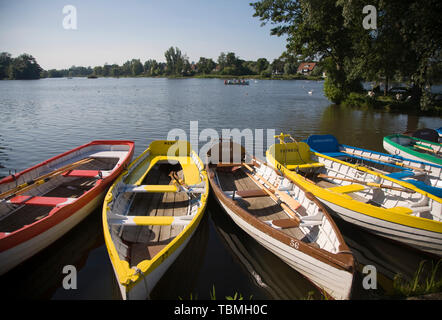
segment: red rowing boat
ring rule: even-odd
[[[48,246],[66,233],[80,222],[102,203],[106,190],[117,176],[118,177],[131,160],[134,152],[134,145],[133,141],[102,140],[91,142],[54,157],[17,174],[6,177],[0,181],[0,276]]]

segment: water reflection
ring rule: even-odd
[[[0,282],[3,289],[1,290],[2,294],[7,294],[7,299],[48,299],[52,297],[57,297],[56,290],[60,291],[61,295],[64,299],[74,298],[78,296],[85,298],[93,296],[91,290],[85,290],[85,284],[96,281],[96,274],[89,272],[81,272],[89,264],[90,255],[92,251],[102,246],[104,241],[102,232],[100,210],[96,210],[88,217],[64,236],[50,246],[1,277]],[[76,267],[78,274],[78,290],[71,290],[67,291],[62,288],[62,280],[66,275],[62,273],[63,267],[67,265],[72,265]],[[107,264],[103,263],[99,274],[103,274]],[[103,288],[99,290],[110,294]]]
[[[401,133],[409,130],[413,131],[419,128],[427,127],[432,128],[437,128],[440,123],[440,119],[436,117],[420,117],[413,115],[395,114],[368,109],[364,110],[356,109],[348,107],[343,107],[331,105],[324,109],[318,128],[319,134],[331,134],[335,135],[341,143],[378,151],[384,151],[382,146],[383,138],[388,135],[396,133]]]
[[[437,260],[434,256],[421,252],[388,239],[381,238],[354,226],[353,225],[338,218],[334,219],[346,242],[352,251],[358,266],[357,280],[354,284],[352,299],[382,298],[395,295],[393,288],[393,281],[396,275],[400,274],[403,278],[408,280],[412,279],[419,266],[420,262],[425,260],[436,265]],[[362,284],[362,279],[367,275],[362,273],[362,268],[367,265],[376,266],[378,290],[364,290]]]
[[[194,293],[199,278],[201,274],[201,271],[208,244],[209,228],[208,218],[205,214],[197,229],[188,244],[183,250],[182,252],[160,280],[152,292],[150,298],[154,300],[163,299],[176,300],[180,297],[183,299],[188,299],[191,293]]]
[[[256,240],[252,238],[236,225],[217,203],[213,203],[211,207],[212,216],[215,223],[216,230],[222,239],[224,244],[234,258],[236,263],[240,265],[253,283],[255,287],[264,291],[269,299],[288,300],[293,300],[306,299],[312,291],[315,298],[319,298],[321,295],[315,286],[304,277],[286,264],[279,258],[259,244]]]

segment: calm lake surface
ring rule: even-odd
[[[206,129],[213,129],[221,136],[223,129],[251,129],[258,145],[257,150],[265,151],[268,132],[285,132],[300,140],[312,134],[333,133],[341,143],[382,151],[382,140],[384,136],[424,127],[437,128],[442,127],[442,119],[437,117],[422,117],[332,106],[322,93],[323,82],[303,81],[251,80],[249,86],[225,86],[220,79],[197,79],[103,78],[97,79],[75,78],[71,79],[46,79],[35,81],[0,81],[0,176],[19,171],[92,140],[103,139],[126,139],[135,141],[135,157],[148,147],[151,140],[166,139],[172,129],[180,129],[201,148],[208,141],[201,133]],[[152,293],[152,299],[168,299],[189,298],[208,299],[214,285],[218,299],[240,293],[247,299],[304,299],[313,291],[316,298],[321,298],[318,290],[307,280],[254,241],[234,224],[211,197],[205,217],[190,244],[162,279]],[[48,248],[0,279],[1,292],[8,292],[7,298],[47,299],[119,299],[120,295],[104,243],[101,222],[101,210],[97,210],[65,236]],[[421,261],[431,257],[361,231],[342,221],[336,221],[358,262],[359,272],[366,264],[376,265],[378,273],[378,290],[362,290],[362,272],[356,275],[353,298],[380,298],[392,293],[392,278],[398,273],[411,277]],[[62,270],[65,265],[74,265],[78,271],[78,289],[65,291],[62,286],[63,275]],[[255,129],[263,129],[264,136],[255,135]]]

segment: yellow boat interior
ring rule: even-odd
[[[281,143],[273,144],[266,153],[268,161],[278,169],[285,168],[303,177],[302,182],[322,188],[336,195],[340,199],[344,198],[386,209],[392,212],[415,216],[437,221],[442,221],[442,204],[440,199],[416,188],[410,184],[390,178],[361,166],[352,164],[311,151],[307,143],[294,141],[283,142],[288,135],[277,136]]]

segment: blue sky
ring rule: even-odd
[[[121,64],[129,59],[138,58],[144,61],[151,58],[164,62],[164,52],[171,46],[176,46],[189,57],[189,61],[197,61],[202,56],[216,60],[221,52],[234,52],[242,59],[256,59],[262,57],[272,60],[280,55],[285,49],[286,42],[284,37],[269,36],[270,26],[261,27],[259,19],[253,17],[254,10],[249,4],[253,0],[144,0],[112,1],[98,0],[80,1],[70,0],[60,1],[48,0],[32,1],[16,0],[0,0],[0,51],[6,51],[15,56],[22,53],[32,54],[44,69],[58,68],[67,68],[73,65],[91,66],[116,63]],[[77,30],[65,30],[62,25],[65,15],[62,11],[65,5],[73,5],[77,10]]]

